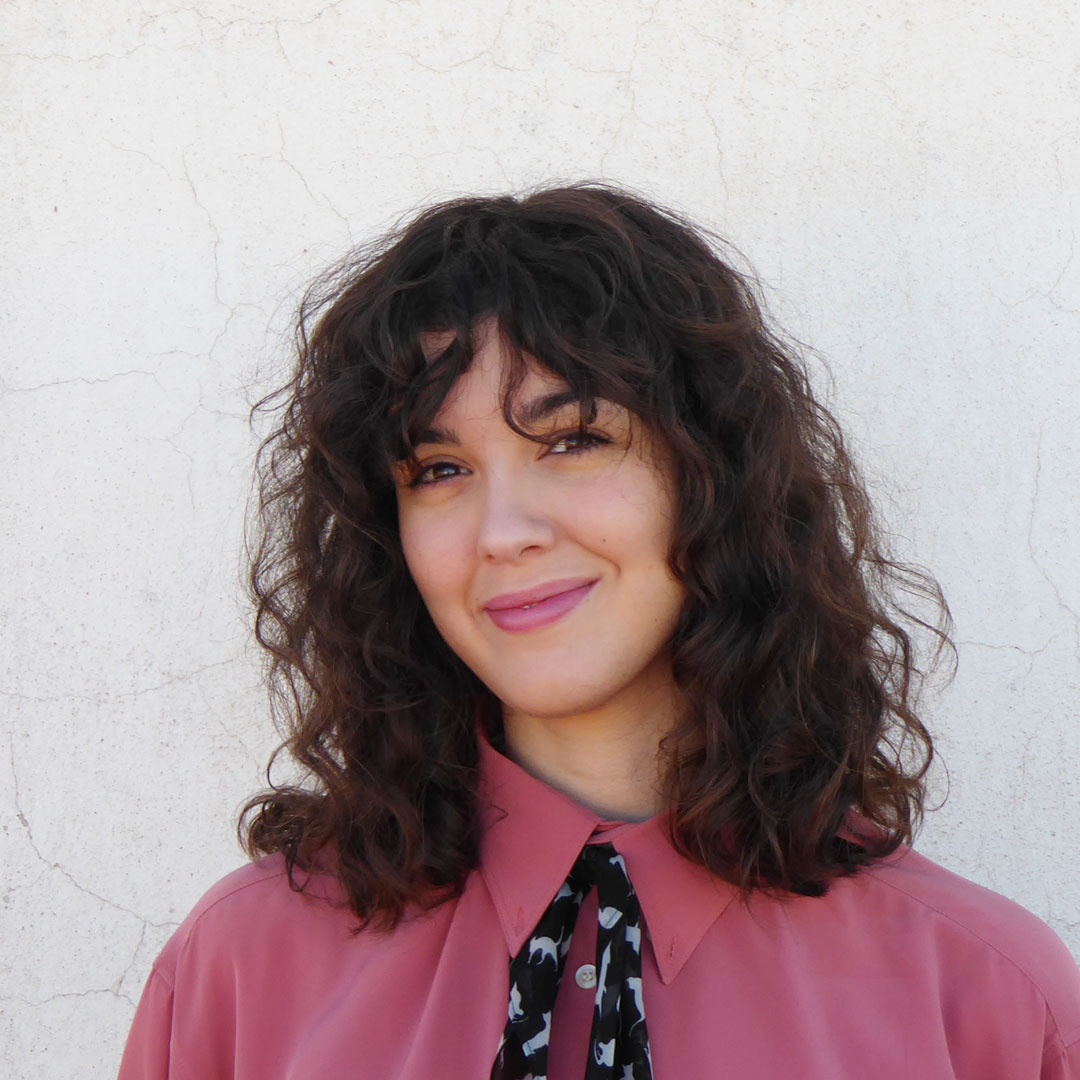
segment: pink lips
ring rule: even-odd
[[[556,622],[575,608],[585,598],[597,580],[576,578],[553,581],[530,590],[498,596],[487,602],[484,607],[494,624],[501,629],[512,632],[520,632],[539,628]]]

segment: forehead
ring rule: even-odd
[[[420,347],[426,359],[430,361],[448,347],[457,337],[456,331],[450,330],[442,331],[436,330],[422,331],[418,338]]]
[[[438,417],[457,411],[457,407],[468,401],[497,399],[500,404],[511,387],[508,381],[512,373],[517,377],[511,397],[512,407],[516,415],[519,406],[525,406],[527,416],[537,420],[564,406],[578,403],[587,395],[571,393],[568,379],[547,368],[531,354],[523,351],[513,356],[492,319],[480,323],[473,329],[470,343],[472,355],[468,368],[462,371],[437,409]],[[454,330],[421,332],[418,339],[422,352],[429,363],[435,361],[458,337]],[[536,404],[542,395],[545,406],[541,415],[532,415],[529,405]]]

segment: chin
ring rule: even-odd
[[[500,680],[485,683],[500,700],[505,709],[518,714],[539,719],[556,719],[584,714],[601,708],[617,695],[619,688],[576,685],[564,670],[560,672],[553,672],[540,678],[533,677],[527,680],[506,681]]]

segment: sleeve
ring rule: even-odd
[[[127,1040],[120,1066],[118,1080],[178,1080],[177,1074],[170,1069],[170,1057],[174,996],[173,988],[156,966],[150,973],[141,996]]]

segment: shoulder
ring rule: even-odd
[[[207,955],[214,955],[219,963],[247,952],[257,952],[271,942],[308,937],[347,937],[353,924],[350,910],[340,900],[340,890],[331,874],[307,874],[298,870],[294,875],[296,888],[290,881],[283,856],[275,853],[243,866],[221,878],[201,897],[159,954],[153,968],[172,985],[179,968]]]
[[[864,900],[873,897],[872,908],[897,929],[914,952],[925,950],[954,982],[998,981],[1009,979],[1037,994],[1044,1002],[1065,1045],[1080,1039],[1080,970],[1066,945],[1045,922],[1017,903],[942,866],[906,845],[894,854],[867,867],[857,875]]]

